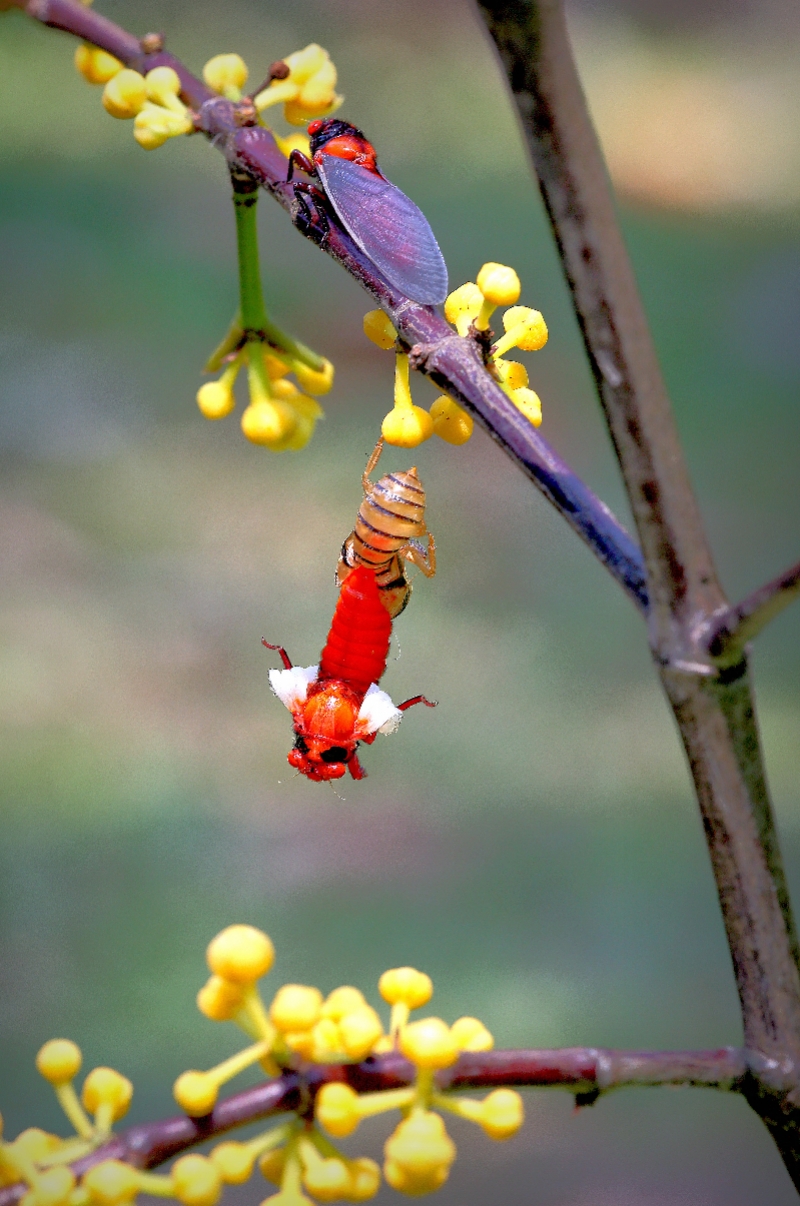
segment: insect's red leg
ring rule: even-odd
[[[289,657],[284,648],[279,645],[270,644],[265,638],[262,638],[262,644],[268,649],[278,651],[281,658],[286,669],[292,669],[293,665]]]
[[[287,176],[286,181],[287,183],[292,181],[295,165],[310,176],[316,175],[316,170],[312,160],[298,149],[294,149],[290,153],[288,160]]]
[[[402,712],[417,704],[422,703],[429,707],[434,707],[438,706],[436,702],[429,701],[424,695],[417,695],[397,705],[398,710]]]
[[[367,773],[361,765],[356,753],[354,752],[347,764],[352,778],[356,780],[360,780],[367,777]]]

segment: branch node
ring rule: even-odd
[[[140,46],[143,54],[147,55],[151,55],[159,53],[164,49],[165,43],[165,34],[152,32],[144,35],[140,41]]]

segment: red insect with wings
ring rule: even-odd
[[[355,780],[366,776],[356,753],[360,742],[371,744],[379,732],[388,734],[396,730],[404,711],[418,703],[436,706],[420,694],[396,706],[377,685],[386,667],[392,624],[390,615],[382,604],[374,571],[358,565],[348,575],[341,588],[331,627],[318,667],[295,668],[283,647],[262,641],[267,648],[279,651],[285,669],[271,669],[270,682],[275,693],[293,715],[295,743],[287,758],[290,764],[314,782],[340,778],[348,771]]]

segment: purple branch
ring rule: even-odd
[[[462,1055],[453,1067],[436,1075],[440,1090],[487,1089],[504,1086],[565,1088],[588,1104],[600,1094],[614,1088],[681,1084],[741,1092],[751,1070],[752,1058],[742,1049],[726,1048],[704,1051],[652,1052],[586,1048],[507,1050]],[[151,1169],[192,1147],[235,1128],[292,1111],[309,1110],[318,1091],[324,1083],[345,1082],[360,1092],[373,1092],[409,1086],[414,1081],[414,1066],[397,1054],[371,1058],[360,1065],[310,1066],[301,1074],[292,1072],[222,1100],[205,1119],[191,1119],[184,1115],[134,1126],[113,1136],[105,1145],[71,1165],[78,1176],[105,1159],[118,1159],[141,1169]],[[0,1206],[15,1206],[28,1187],[18,1182],[0,1190]]]
[[[331,214],[330,234],[322,247],[364,287],[392,319],[404,347],[411,351],[413,365],[466,408],[534,483],[619,582],[642,611],[647,612],[648,597],[641,551],[621,524],[520,413],[485,368],[475,342],[459,338],[439,313],[410,301],[385,280]],[[241,124],[243,112],[227,100],[216,97],[174,57],[162,51],[146,55],[139,41],[76,0],[28,0],[26,11],[38,21],[75,34],[114,54],[128,65],[144,72],[162,63],[172,66],[181,77],[183,101],[199,111],[199,126],[232,165],[250,173],[293,217],[295,210],[294,188],[286,182],[287,162],[267,129]]]
[[[800,562],[758,589],[737,605],[725,608],[722,612],[714,616],[707,628],[705,637],[710,655],[722,663],[733,663],[741,660],[746,644],[757,636],[763,628],[792,602],[800,596]]]

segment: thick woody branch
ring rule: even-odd
[[[688,1085],[740,1092],[751,1071],[751,1059],[745,1050],[734,1048],[700,1051],[655,1052],[621,1051],[598,1048],[568,1048],[529,1050],[505,1050],[463,1055],[456,1064],[436,1077],[442,1091],[489,1089],[504,1086],[527,1087],[562,1087],[575,1094],[579,1104],[590,1104],[601,1094],[612,1089],[633,1086]],[[401,1088],[414,1082],[414,1068],[398,1054],[374,1057],[361,1065],[311,1066],[302,1074],[292,1072],[221,1101],[205,1119],[191,1119],[184,1115],[130,1127],[72,1166],[78,1176],[105,1159],[118,1159],[141,1169],[152,1169],[192,1147],[244,1125],[264,1120],[289,1111],[312,1112],[315,1095],[324,1083],[347,1082],[360,1093]],[[29,1187],[19,1183],[0,1189],[0,1206],[15,1206]]]
[[[402,345],[413,352],[412,364],[471,412],[550,501],[644,612],[648,601],[640,550],[619,522],[519,412],[487,370],[475,342],[457,337],[444,319],[431,308],[414,303],[388,284],[330,213],[330,233],[323,246],[373,297],[394,322]],[[145,55],[139,41],[75,0],[18,0],[34,19],[91,41],[142,72],[163,64],[171,65],[181,77],[183,101],[199,111],[198,126],[233,166],[251,174],[295,218],[296,212],[294,188],[286,182],[287,162],[268,130],[258,126],[240,124],[243,114],[230,102],[215,96],[174,57],[163,51]]]
[[[768,623],[776,617],[791,603],[800,596],[800,562],[754,592],[737,605],[729,607],[713,617],[705,632],[705,638],[710,655],[724,664],[741,660],[746,644],[757,636]]]

